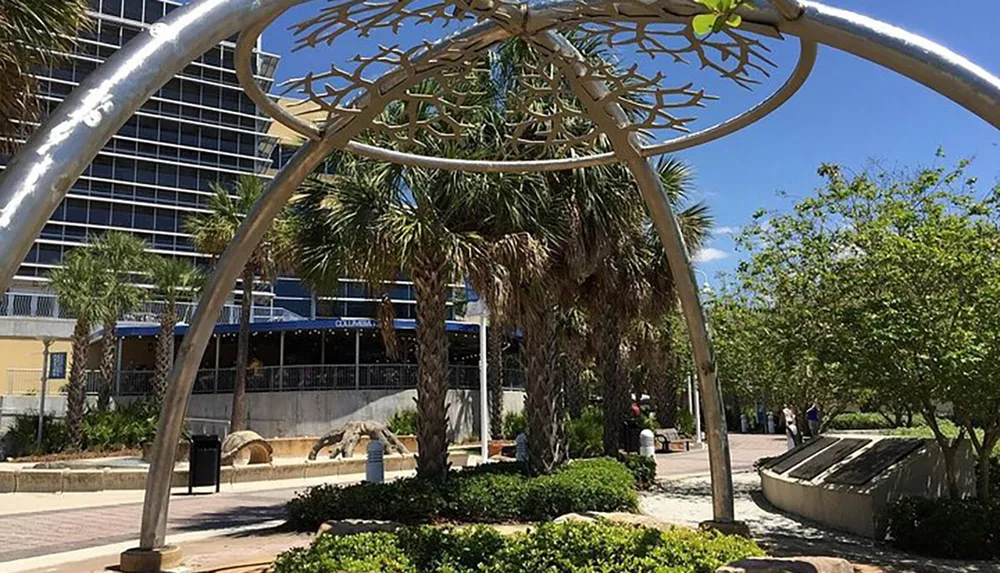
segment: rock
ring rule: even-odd
[[[715,573],[854,573],[854,569],[851,563],[843,559],[828,557],[796,557],[792,558],[750,558],[735,562],[717,569]]]
[[[651,516],[644,514],[637,514],[622,512],[589,512],[585,513],[572,513],[561,516],[554,520],[555,523],[564,523],[574,521],[592,522],[605,521],[621,524],[626,524],[662,530],[665,531],[677,527],[677,526],[661,521]]]
[[[699,523],[699,529],[703,531],[715,531],[724,535],[735,535],[747,538],[751,538],[749,526],[745,522],[737,521],[725,522],[710,520]]]
[[[227,435],[221,446],[222,465],[266,464],[271,462],[273,450],[270,444],[255,432],[247,430],[237,432]],[[238,455],[245,451],[249,453],[249,458]]]
[[[357,519],[346,519],[342,520],[333,520],[325,522],[318,528],[317,535],[328,533],[334,535],[347,535],[370,532],[393,532],[401,527],[400,523],[389,521]]]

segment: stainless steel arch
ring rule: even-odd
[[[105,143],[145,100],[182,68],[218,41],[244,30],[257,31],[282,10],[306,0],[196,0],[150,27],[90,75],[45,122],[0,176],[0,286],[6,287],[40,230],[72,184]],[[202,303],[172,371],[165,415],[161,418],[154,461],[147,484],[141,543],[148,550],[163,544],[172,460],[196,366],[207,343],[218,310],[246,257],[297,183],[335,146],[402,164],[412,160],[404,155],[348,142],[394,94],[391,89],[360,114],[305,135],[311,140],[276,178],[239,231],[238,238],[224,256],[203,295]],[[1000,79],[939,44],[863,16],[808,1],[772,0],[779,11],[764,8],[745,13],[746,26],[768,27],[800,38],[809,68],[813,62],[809,50],[819,42],[862,57],[920,82],[1000,128]],[[547,170],[591,165],[615,159],[625,161],[635,175],[669,253],[696,348],[700,382],[706,400],[715,513],[721,520],[732,519],[732,492],[721,402],[715,381],[711,348],[689,264],[671,212],[644,157],[678,149],[673,142],[644,149],[634,135],[615,141],[615,155],[594,156],[578,164],[572,162],[489,164],[461,164],[433,157],[419,164],[427,167],[495,171]],[[532,8],[556,22],[574,10],[614,3],[610,0],[561,0]],[[686,19],[701,8],[684,0],[654,0],[641,3],[656,9],[660,17],[673,21]],[[621,117],[613,110],[592,109],[593,118],[605,123],[609,134],[621,133]],[[778,107],[804,80],[804,74],[793,73],[778,99],[766,100],[760,105]],[[566,50],[560,35],[544,27],[521,31],[547,40],[554,50]],[[683,147],[704,142],[694,133]],[[582,91],[593,90],[600,86],[580,84]],[[594,90],[590,94],[595,102],[601,95]],[[756,110],[761,117],[772,110]]]

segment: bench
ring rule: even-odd
[[[657,450],[662,452],[669,453],[675,451],[690,451],[691,440],[682,437],[676,429],[672,428],[654,430],[654,438],[657,446]]]

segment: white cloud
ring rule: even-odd
[[[735,235],[740,231],[740,227],[728,226],[723,226],[714,229],[714,232],[719,235]]]
[[[697,263],[704,263],[722,260],[727,258],[731,255],[723,250],[712,247],[706,247],[699,250],[694,256],[693,261]]]

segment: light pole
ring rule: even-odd
[[[53,341],[53,339],[47,337],[42,338],[43,348],[43,358],[42,371],[40,381],[40,395],[39,408],[36,441],[40,452],[42,447],[45,408],[46,385],[48,376],[49,350]]]

